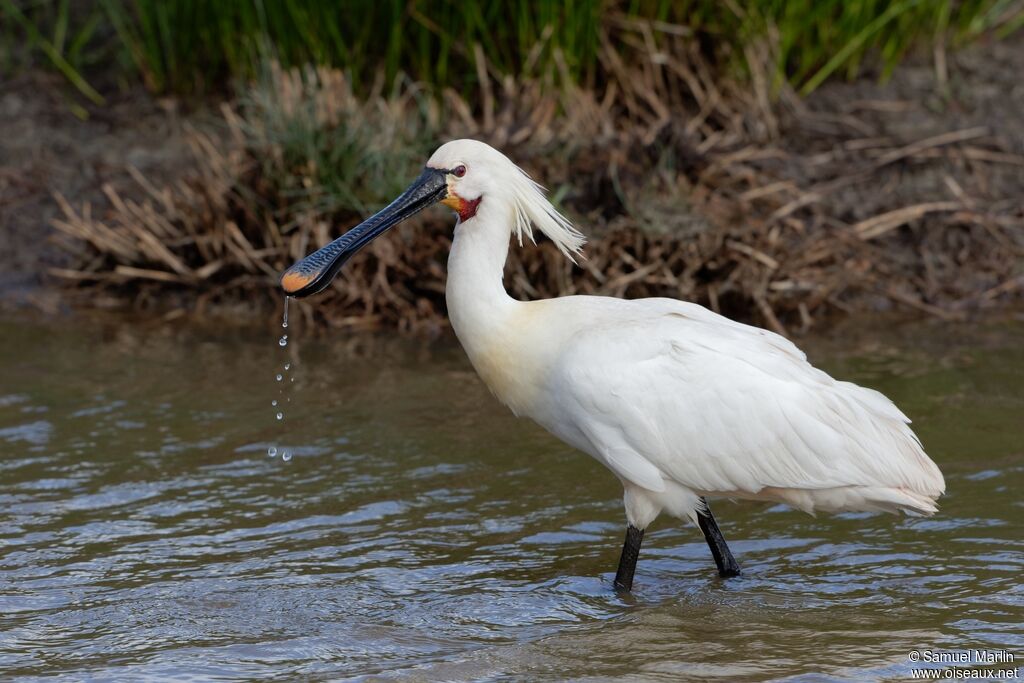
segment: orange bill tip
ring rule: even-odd
[[[292,294],[307,286],[314,278],[313,277],[289,270],[284,273],[281,278],[281,286],[287,294]]]

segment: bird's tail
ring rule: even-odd
[[[824,489],[778,489],[774,491],[776,497],[799,509],[812,514],[820,512],[867,511],[895,513],[901,512],[915,516],[930,516],[937,512],[938,508],[935,502],[938,496],[931,496],[904,488],[873,486],[844,486]]]

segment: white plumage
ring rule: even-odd
[[[501,153],[478,141],[458,140],[438,148],[420,177],[395,201],[341,237],[292,266],[282,276],[282,286],[290,295],[305,296],[322,290],[350,255],[404,218],[438,200],[454,209],[459,217],[450,254],[446,295],[451,323],[476,370],[497,397],[519,415],[531,417],[561,439],[599,460],[621,480],[629,525],[614,585],[628,591],[631,586],[645,527],[663,510],[700,526],[722,577],[736,576],[740,571],[706,502],[707,496],[779,501],[808,512],[862,510],[932,514],[944,489],[943,477],[909,427],[909,420],[881,393],[832,378],[808,364],[803,353],[781,336],[727,319],[695,304],[659,298],[628,301],[604,297],[576,296],[530,302],[514,301],[505,291],[502,278],[510,241],[540,230],[571,260],[580,254],[585,239],[546,199],[541,188]]]
[[[530,302],[512,300],[501,285],[510,234],[523,231],[526,217],[570,256],[578,251],[583,239],[547,202],[537,186],[503,155],[482,143],[462,139],[440,147],[427,166],[442,169],[466,165],[465,177],[449,180],[449,192],[466,200],[480,200],[475,216],[457,225],[450,258],[447,295],[452,325],[476,369],[496,396],[518,414],[531,417],[558,437],[603,462],[624,484],[627,518],[641,530],[662,510],[696,522],[702,495],[779,501],[808,512],[862,510],[932,514],[945,487],[942,474],[924,452],[905,415],[880,392],[836,380],[810,365],[797,347],[779,335],[729,320],[695,304],[658,298],[629,301],[604,297],[576,296]]]
[[[589,446],[582,449],[603,460],[625,483],[642,489],[634,494],[680,512],[670,499],[680,496],[679,486],[697,495],[780,500],[808,512],[850,510],[906,510],[929,515],[945,486],[938,468],[928,459],[908,425],[908,419],[882,394],[847,382],[838,382],[806,362],[804,354],[786,340],[770,332],[732,322],[701,307],[661,298],[630,302],[597,297],[586,302],[593,323],[585,325],[570,339],[552,370],[550,387],[557,407],[556,423],[573,423]],[[633,522],[641,528],[651,520],[641,518]]]

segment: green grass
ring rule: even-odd
[[[357,87],[366,87],[380,74],[392,81],[400,72],[439,85],[457,85],[475,77],[474,44],[480,43],[491,67],[502,73],[520,73],[526,56],[552,28],[540,65],[547,65],[556,46],[565,53],[570,71],[575,74],[594,67],[601,13],[599,3],[579,3],[571,12],[554,2],[412,2],[397,0],[342,2],[318,2],[311,0],[102,0],[103,7],[135,66],[153,90],[201,91],[235,77],[252,78],[268,56],[288,67],[310,63],[340,67],[350,72]]]
[[[247,155],[260,163],[260,195],[278,198],[284,216],[331,215],[363,215],[397,195],[431,150],[438,133],[428,98],[418,89],[398,84],[382,97],[364,100],[355,96],[347,79],[337,70],[309,68],[283,71],[275,65],[267,65],[239,101],[239,129]]]
[[[345,68],[357,89],[366,90],[381,75],[390,82],[400,73],[433,85],[467,89],[476,82],[478,49],[493,73],[530,76],[553,68],[561,58],[570,75],[585,85],[601,77],[600,51],[602,30],[615,37],[616,19],[628,18],[660,22],[652,33],[654,45],[683,30],[725,68],[743,68],[747,44],[768,39],[774,47],[776,75],[808,93],[829,77],[857,75],[867,64],[889,70],[915,46],[955,45],[991,31],[1004,36],[1024,26],[1024,4],[1019,0],[762,0],[747,2],[711,0],[641,0],[567,3],[560,0],[513,0],[489,2],[462,0],[101,0],[74,14],[70,0],[0,0],[0,36],[21,37],[32,53],[40,54],[92,98],[82,74],[102,56],[138,75],[155,92],[200,93],[222,88],[236,78],[251,79],[269,57],[288,67],[312,63]],[[0,64],[10,61],[11,47],[0,49]]]
[[[72,19],[71,0],[55,0],[30,3],[17,3],[13,0],[0,0],[0,73],[13,70],[19,60],[30,60],[31,53],[38,52],[57,70],[64,75],[81,94],[96,104],[102,104],[105,100],[82,76],[80,72],[84,65],[93,63],[99,59],[93,48],[96,43],[96,32],[103,19],[102,13],[95,9],[87,14],[77,15]],[[13,48],[19,31],[24,42],[22,49]]]

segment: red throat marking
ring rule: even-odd
[[[479,197],[472,200],[458,199],[458,205],[455,209],[459,216],[461,221],[464,222],[475,216],[481,200]]]

